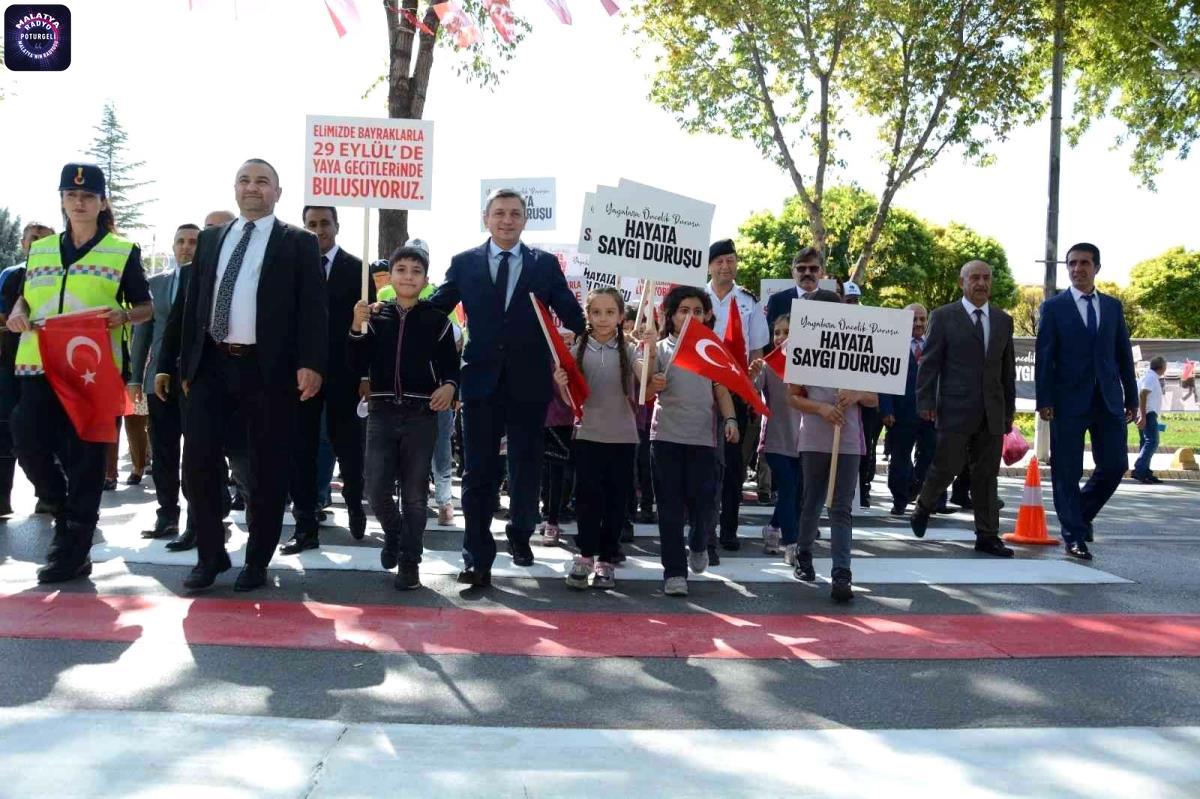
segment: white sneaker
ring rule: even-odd
[[[454,510],[451,502],[447,502],[439,507],[437,520],[439,526],[448,527],[454,526]]]
[[[566,583],[568,587],[576,589],[587,589],[589,585],[589,579],[594,567],[594,562],[593,558],[580,555],[576,555],[573,562],[569,573],[566,578]]]
[[[688,595],[688,585],[685,577],[673,577],[667,579],[664,584],[664,594],[668,596],[673,596],[680,597]]]
[[[709,564],[709,556],[707,550],[701,549],[702,550],[692,552],[689,556],[689,566],[693,574],[701,574],[705,572]]]
[[[601,561],[597,561],[591,574],[590,584],[593,589],[607,590],[615,588],[615,572],[613,564]]]
[[[561,546],[561,529],[556,525],[544,523],[541,528],[542,546]]]
[[[796,563],[797,549],[797,544],[789,544],[784,547],[783,554],[783,560],[786,565],[794,567]]]
[[[765,554],[772,555],[782,554],[782,549],[780,548],[781,536],[781,529],[767,525],[763,527],[762,533],[763,537],[763,545]]]

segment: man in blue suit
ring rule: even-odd
[[[585,330],[582,309],[566,282],[556,257],[528,247],[519,241],[526,222],[525,198],[512,190],[497,190],[489,196],[483,216],[491,237],[482,246],[454,255],[444,281],[429,302],[448,314],[461,300],[468,320],[469,336],[463,355],[460,395],[463,406],[464,467],[462,504],[465,521],[464,568],[457,580],[470,586],[489,586],[496,547],[490,530],[502,461],[499,454],[501,437],[507,435],[510,512],[506,535],[514,566],[532,566],[534,556],[528,542],[539,519],[537,506],[543,450],[543,426],[553,384],[551,355],[528,295],[532,293],[555,312],[564,326],[580,335]]]
[[[1066,259],[1071,288],[1042,304],[1036,346],[1036,401],[1041,418],[1050,422],[1053,497],[1069,556],[1086,560],[1092,557],[1086,544],[1092,540],[1093,520],[1118,486],[1128,467],[1126,428],[1138,411],[1138,399],[1129,333],[1120,301],[1095,291],[1095,276],[1100,267],[1100,252],[1094,244],[1080,243],[1068,250]],[[1085,432],[1090,434],[1095,470],[1080,490]]]
[[[784,314],[790,314],[793,300],[800,298],[808,299],[818,288],[818,281],[825,277],[822,257],[820,251],[813,247],[805,247],[793,258],[792,273],[797,285],[792,288],[773,294],[767,301],[766,311],[768,330],[773,330],[775,319]]]

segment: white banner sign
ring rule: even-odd
[[[768,278],[760,280],[760,303],[764,309],[770,297],[776,293],[796,287],[795,281],[789,278],[781,279],[773,279]]]
[[[481,212],[485,210],[487,198],[496,189],[510,189],[522,195],[526,203],[526,231],[545,231],[554,230],[557,224],[556,197],[556,181],[554,177],[544,178],[491,179],[481,179]],[[486,225],[483,226],[481,214],[481,230],[486,230]]]
[[[306,159],[304,203],[310,205],[349,206],[392,209],[427,210],[431,208],[433,123],[429,121],[392,119],[317,116],[306,117]]]
[[[792,304],[789,337],[787,343],[785,381],[789,383],[901,395],[905,392],[913,316],[912,311],[795,299]]]
[[[707,258],[714,205],[622,179],[617,188],[598,187],[590,213],[586,203],[579,250],[591,255],[591,266],[596,270],[678,284],[701,286],[707,282]]]

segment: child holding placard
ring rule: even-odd
[[[795,576],[808,583],[816,579],[812,558],[812,544],[817,536],[820,513],[827,496],[835,438],[839,439],[836,455],[836,473],[829,511],[833,567],[831,571],[831,597],[836,601],[849,601],[854,597],[851,585],[852,505],[858,479],[860,459],[865,451],[861,407],[877,407],[878,399],[876,393],[812,386],[791,385],[789,389],[789,403],[802,413],[798,441],[803,479],[803,498],[795,565]],[[841,302],[835,293],[819,289],[809,300]],[[834,434],[837,427],[841,427],[840,438]]]
[[[793,566],[799,531],[799,514],[801,491],[801,472],[798,439],[801,413],[790,405],[788,399],[788,387],[773,369],[767,367],[760,371],[758,381],[764,391],[771,416],[763,419],[762,454],[770,468],[777,498],[771,522],[763,528],[764,551],[768,554],[790,553],[789,565]],[[776,318],[773,328],[774,347],[785,347],[790,329],[790,314],[784,314]]]
[[[674,286],[664,300],[664,324],[657,347],[656,370],[649,387],[658,397],[652,423],[652,460],[664,578],[664,593],[669,596],[687,596],[687,567],[700,574],[709,566],[707,547],[715,521],[713,509],[717,491],[717,406],[725,423],[721,425],[724,440],[734,444],[739,439],[732,400],[726,388],[682,368],[670,369],[681,328],[691,318],[690,324],[702,324],[712,310],[711,300],[704,290],[689,286]],[[691,529],[687,547],[684,541],[684,523],[690,519]]]
[[[638,436],[634,410],[635,370],[640,370],[635,345],[626,342],[622,329],[624,311],[622,295],[615,289],[607,287],[591,290],[585,304],[587,328],[575,345],[574,357],[589,386],[589,394],[575,430],[574,451],[576,478],[576,497],[579,551],[565,580],[569,588],[615,588],[615,567],[620,547],[619,538],[626,516]],[[560,367],[555,373],[556,382],[564,392],[568,383],[568,373]]]

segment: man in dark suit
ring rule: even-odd
[[[1126,425],[1136,417],[1139,403],[1129,333],[1120,301],[1095,291],[1095,275],[1100,267],[1100,252],[1094,244],[1082,243],[1072,246],[1066,257],[1071,288],[1042,304],[1038,328],[1035,371],[1036,401],[1041,418],[1051,422],[1051,472],[1055,507],[1070,557],[1091,560],[1087,543],[1093,539],[1093,521],[1118,486],[1128,467]],[[1095,470],[1082,489],[1084,433],[1090,433]]]
[[[805,247],[792,260],[792,273],[797,286],[774,294],[767,301],[766,312],[768,329],[773,331],[775,319],[784,314],[790,314],[792,301],[798,298],[808,298],[818,289],[818,281],[825,277],[822,255],[815,247]]]
[[[176,296],[186,292],[185,274],[193,260],[200,228],[194,224],[183,224],[176,230],[172,246],[177,267],[149,278],[154,314],[153,320],[135,327],[130,348],[132,370],[131,381],[146,398],[150,420],[150,439],[152,451],[152,474],[158,506],[155,527],[142,533],[144,539],[178,536],[182,421],[178,390],[167,394],[166,399],[160,399],[155,393],[155,379],[164,337]]]
[[[231,564],[225,551],[222,525],[225,429],[236,417],[244,427],[251,470],[246,564],[235,583],[234,590],[249,591],[266,584],[268,564],[279,541],[289,477],[297,400],[306,402],[319,393],[328,358],[327,312],[316,236],[276,220],[273,210],[280,194],[277,171],[262,159],[250,159],[239,168],[235,180],[235,198],[241,214],[235,222],[200,232],[182,317],[179,345],[181,385],[187,394],[183,475],[197,539],[198,563],[183,585],[192,591],[209,587]]]
[[[364,537],[367,520],[363,504],[365,435],[362,421],[357,414],[361,376],[350,370],[344,343],[351,327],[354,306],[361,296],[363,263],[342,249],[335,240],[339,229],[336,208],[307,206],[302,211],[305,228],[317,236],[328,315],[329,356],[321,392],[312,399],[300,405],[297,418],[296,449],[291,487],[292,511],[297,524],[294,537],[280,549],[283,554],[293,554],[318,547],[318,516],[322,503],[318,496],[328,491],[328,475],[319,475],[318,454],[323,415],[328,438],[341,469],[343,483],[342,494],[348,509],[351,536],[358,541]],[[373,282],[368,280],[367,301],[373,303],[376,298]]]
[[[526,246],[519,241],[526,222],[524,197],[512,190],[497,190],[488,199],[483,217],[491,238],[481,246],[454,256],[442,285],[428,301],[448,314],[461,300],[468,319],[470,335],[464,350],[461,389],[465,465],[462,502],[466,530],[463,551],[465,568],[458,581],[475,586],[489,585],[496,548],[490,529],[502,461],[498,451],[502,434],[507,436],[510,512],[506,533],[514,565],[527,566],[534,562],[529,540],[538,521],[538,501],[545,415],[552,391],[552,359],[529,297],[531,292],[556,313],[564,326],[580,335],[584,330],[583,313],[554,256]]]
[[[936,423],[937,441],[933,463],[926,477],[910,521],[914,533],[922,538],[941,495],[966,463],[970,463],[977,552],[1008,558],[1014,554],[1000,539],[997,481],[1004,434],[1010,430],[1015,412],[1015,365],[1012,317],[989,303],[993,269],[984,261],[970,261],[960,269],[961,300],[936,309],[931,316],[929,334],[917,373],[917,405],[920,418]]]

